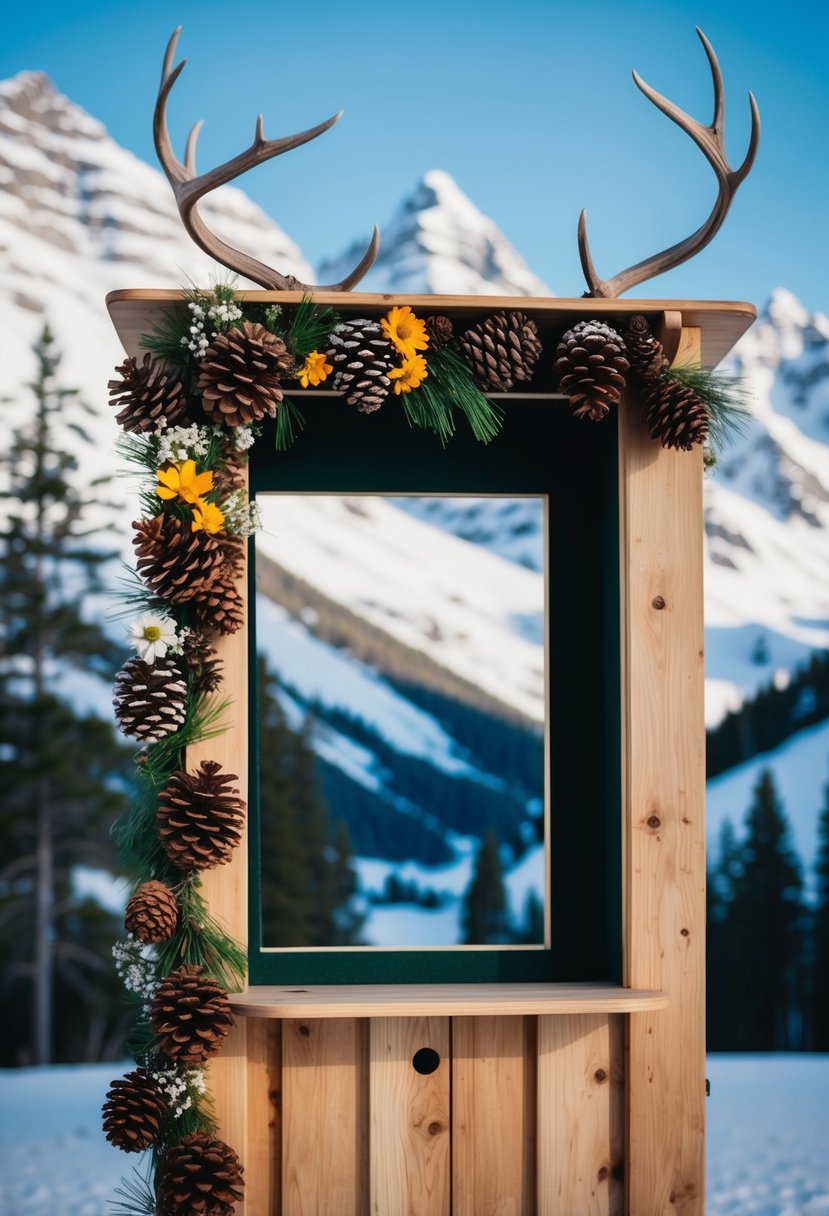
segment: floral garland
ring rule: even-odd
[[[108,386],[123,435],[120,452],[140,473],[140,517],[133,523],[137,571],[126,599],[138,614],[127,628],[135,652],[115,678],[114,712],[122,732],[143,745],[137,757],[139,792],[134,807],[115,828],[121,859],[135,882],[126,915],[127,937],[113,948],[117,969],[137,1013],[131,1046],[138,1068],[112,1084],[103,1108],[106,1137],[127,1152],[151,1151],[149,1171],[121,1189],[121,1213],[230,1213],[243,1192],[242,1166],[234,1150],[218,1139],[202,1066],[219,1051],[233,1021],[227,994],[245,980],[246,954],[209,916],[201,890],[201,872],[229,861],[241,837],[246,809],[234,784],[238,779],[210,760],[187,772],[185,749],[219,734],[228,703],[221,698],[221,667],[214,642],[244,625],[244,609],[237,585],[244,566],[244,543],[260,525],[258,509],[246,497],[246,460],[267,419],[276,419],[276,448],[287,448],[305,424],[300,407],[283,394],[287,382],[300,394],[326,385],[366,414],[398,401],[411,425],[431,429],[445,443],[455,431],[455,410],[462,412],[478,440],[489,443],[500,427],[501,413],[490,397],[532,380],[542,349],[535,322],[519,311],[498,311],[457,334],[448,316],[420,317],[407,305],[394,305],[382,319],[345,319],[305,298],[293,308],[239,302],[232,288],[219,284],[206,293],[187,292],[143,341],[143,361],[128,356]],[[707,438],[710,420],[735,416],[733,391],[710,374],[669,371],[659,344],[642,317],[633,319],[624,338],[600,320],[581,322],[562,336],[552,373],[577,416],[600,421],[619,399],[629,373],[640,389],[652,435],[668,446],[688,447]]]

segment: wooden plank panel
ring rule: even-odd
[[[247,1095],[248,1141],[245,1163],[245,1216],[277,1216],[281,1211],[281,1028],[274,1022],[251,1020],[247,1028]]]
[[[566,1017],[547,1016],[538,1018],[538,1145],[537,1216],[560,1216],[564,1213],[576,1213],[580,1216],[620,1216],[624,1201],[623,1171],[624,1127],[624,1045],[621,1015],[577,1015]]]
[[[282,1022],[282,1111],[283,1145],[282,1162],[283,1216],[363,1216],[367,1212],[368,1138],[366,1023],[358,1019],[303,1019]]]
[[[452,1174],[453,1216],[534,1216],[535,1206],[535,1019],[521,1017],[455,1018],[452,1023],[453,1084]]]
[[[370,1021],[370,1210],[373,1216],[448,1216],[450,1209],[450,1081],[449,1020],[445,1018],[375,1018]],[[412,1063],[416,1052],[425,1048],[435,1051],[441,1060],[435,1071],[425,1075],[417,1071]]]
[[[624,818],[626,830],[625,905],[625,983],[665,991],[670,1007],[629,1019],[629,1139],[627,1151],[628,1209],[633,1213],[688,1215],[704,1210],[704,952],[705,884],[702,564],[702,452],[666,452],[648,438],[638,409],[632,401],[620,411],[621,566],[624,576],[622,636],[624,703]],[[697,361],[699,350],[699,331],[685,329],[677,362]]]

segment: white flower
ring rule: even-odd
[[[157,659],[164,658],[169,648],[176,645],[177,639],[175,622],[168,618],[148,613],[129,626],[129,637],[141,657],[146,663],[154,664]]]

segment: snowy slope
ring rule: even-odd
[[[540,573],[511,563],[482,547],[456,537],[406,513],[390,501],[377,496],[362,497],[275,495],[262,497],[263,531],[256,540],[259,549],[331,598],[501,700],[507,702],[535,721],[543,721],[545,688],[543,642],[544,618],[544,580]],[[544,525],[540,499],[535,499],[536,533]]]
[[[829,1188],[825,1166],[826,1145],[829,1140],[829,1056],[731,1056],[709,1056],[705,1071],[711,1082],[711,1096],[707,1103],[707,1211],[710,1216],[824,1216],[829,1209]],[[102,1135],[100,1109],[110,1082],[132,1068],[132,1062],[0,1072],[0,1212],[5,1216],[103,1216],[123,1178],[130,1178],[134,1167],[147,1165],[141,1155],[121,1153],[108,1144]]]
[[[448,173],[434,169],[427,172],[412,194],[403,202],[389,224],[383,228],[381,251],[375,264],[358,289],[401,294],[437,293],[469,295],[490,294],[547,296],[552,294],[542,281],[534,275],[498,227],[466,197]],[[340,280],[360,257],[359,240],[340,256],[322,264],[318,281],[327,282]]]
[[[0,316],[3,338],[2,389],[7,395],[32,376],[31,344],[48,321],[63,352],[61,382],[78,388],[99,414],[95,433],[100,452],[111,451],[116,433],[107,404],[106,384],[123,353],[103,303],[108,291],[126,287],[178,287],[191,280],[202,284],[230,273],[200,252],[184,231],[166,178],[114,142],[100,123],[55,90],[45,74],[26,71],[0,84]],[[306,280],[312,273],[296,246],[240,191],[227,186],[204,202],[204,217],[232,243]]]

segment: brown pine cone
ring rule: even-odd
[[[217,657],[217,653],[204,633],[199,630],[192,630],[185,635],[183,647],[183,656],[194,690],[198,693],[207,694],[217,691],[222,681],[221,662]]]
[[[144,943],[152,944],[170,939],[176,931],[179,911],[175,895],[164,883],[151,879],[139,886],[128,903],[125,915],[125,926],[127,931]]]
[[[116,421],[126,432],[139,433],[154,429],[162,418],[170,425],[175,425],[187,415],[187,401],[183,385],[175,374],[169,372],[147,352],[141,366],[132,355],[114,370],[122,379],[108,381],[110,404],[121,411],[116,416]]]
[[[468,328],[459,340],[460,347],[478,382],[483,388],[506,392],[512,388],[515,380],[526,381],[531,379],[542,349],[535,322],[520,312],[499,312]]]
[[[129,659],[115,678],[113,702],[115,715],[121,732],[146,744],[154,743],[175,732],[183,725],[186,714],[187,686],[183,669],[175,659],[168,656],[149,665],[137,656]]]
[[[162,1052],[174,1063],[187,1066],[199,1066],[218,1052],[234,1021],[226,991],[199,966],[184,964],[161,981],[151,1002],[150,1025]]]
[[[246,806],[237,788],[230,788],[239,779],[236,775],[222,772],[219,763],[203,761],[194,774],[182,770],[174,773],[159,797],[157,815],[161,844],[173,865],[184,871],[209,869],[229,861],[233,850],[242,838]]]
[[[325,355],[334,369],[330,383],[333,390],[345,393],[347,403],[358,407],[359,412],[371,413],[381,408],[389,393],[391,382],[388,375],[396,363],[396,352],[391,342],[384,336],[379,322],[363,318],[358,318],[339,324],[330,336],[330,347]]]
[[[661,344],[655,337],[645,316],[638,314],[632,317],[624,335],[624,340],[631,371],[639,381],[648,381],[656,378],[668,364]]]
[[[220,541],[213,535],[205,531],[193,532],[189,524],[172,514],[162,513],[154,517],[133,522],[136,535],[133,540],[136,551],[138,573],[150,590],[168,603],[181,604],[200,599],[208,594],[225,559]]]
[[[216,335],[203,356],[197,389],[202,395],[202,408],[211,421],[229,426],[254,423],[267,416],[274,417],[283,395],[280,382],[293,369],[294,361],[283,340],[258,323],[245,322],[239,327]]]
[[[197,616],[202,627],[229,635],[238,631],[245,624],[245,606],[244,601],[237,587],[232,568],[228,565],[222,568],[222,572],[208,593],[202,596],[196,605]]]
[[[248,455],[246,451],[240,451],[228,442],[223,447],[221,457],[222,464],[214,471],[214,488],[218,490],[221,499],[238,490],[245,490],[247,486]]]
[[[222,1141],[202,1133],[190,1133],[179,1144],[168,1148],[161,1160],[157,1176],[159,1209],[166,1216],[232,1216],[237,1202],[242,1200],[244,1192],[243,1168],[236,1153]]]
[[[654,382],[646,397],[646,421],[651,437],[660,441],[663,447],[689,451],[695,446],[704,443],[708,436],[709,428],[709,412],[703,400],[690,388],[678,381],[664,377]]]
[[[159,1091],[155,1081],[145,1069],[139,1068],[112,1082],[102,1108],[104,1133],[109,1142],[126,1152],[141,1152],[155,1141],[166,1109],[166,1103]]]
[[[582,321],[565,333],[557,349],[555,368],[561,392],[568,396],[576,416],[598,421],[607,415],[611,405],[617,404],[625,385],[629,365],[623,340],[617,332],[600,320]]]
[[[453,323],[449,317],[444,315],[436,315],[427,318],[425,322],[426,329],[429,339],[429,350],[437,351],[449,344],[453,337],[454,331]]]

